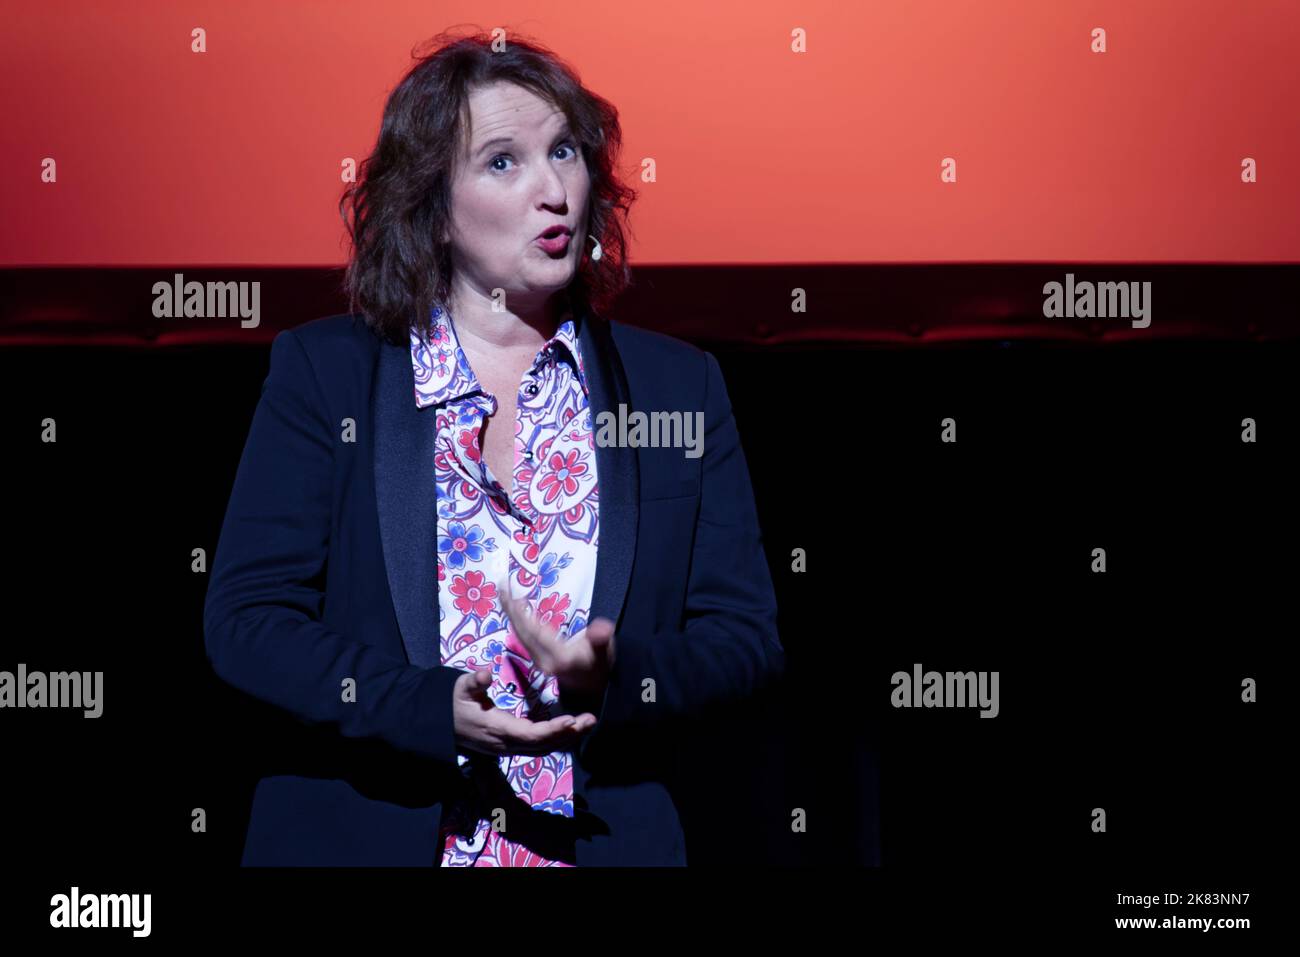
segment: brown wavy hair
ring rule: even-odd
[[[481,32],[459,37],[443,32],[412,51],[417,61],[388,97],[375,149],[359,166],[357,182],[345,190],[338,206],[353,247],[343,281],[352,313],[360,313],[371,327],[393,344],[407,343],[412,327],[424,334],[432,307],[448,301],[451,277],[450,246],[440,240],[451,214],[450,185],[455,159],[470,121],[468,93],[479,86],[505,80],[526,88],[565,113],[591,178],[587,233],[601,242],[602,256],[598,263],[583,255],[568,292],[576,309],[604,310],[632,281],[626,257],[627,216],[637,193],[622,182],[615,169],[621,145],[621,130],[615,106],[582,86],[575,72],[539,42],[506,37],[503,49],[494,50],[492,35]],[[432,53],[418,52],[432,44]]]

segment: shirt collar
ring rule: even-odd
[[[450,312],[434,305],[430,318],[428,344],[424,342],[416,329],[412,328],[410,336],[417,408],[441,404],[483,389],[459,345]],[[533,364],[542,360],[549,351],[573,368],[584,394],[590,395],[578,338],[577,324],[571,309],[566,308],[556,332],[539,350]]]

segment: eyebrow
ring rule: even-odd
[[[482,144],[474,151],[473,156],[477,157],[485,151],[490,148],[500,144],[509,145],[515,142],[513,137],[505,136],[494,138]],[[571,129],[567,126],[556,135],[555,140],[556,141],[573,135]]]

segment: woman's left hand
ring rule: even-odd
[[[603,691],[614,663],[615,647],[614,623],[607,618],[597,617],[584,628],[566,640],[559,637],[559,632],[536,617],[526,601],[512,597],[507,583],[498,583],[498,591],[515,635],[530,655],[535,665],[548,675],[554,675],[563,689],[586,694],[595,694]]]

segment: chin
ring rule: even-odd
[[[552,291],[566,287],[574,278],[575,272],[571,264],[563,263],[556,263],[552,268],[532,271],[532,275],[536,276],[536,281],[529,284],[534,288],[548,288]]]

